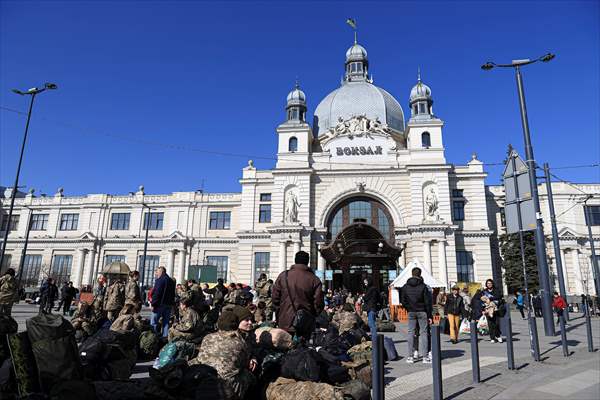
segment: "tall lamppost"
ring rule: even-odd
[[[542,304],[545,334],[547,336],[554,336],[555,332],[553,319],[551,286],[548,268],[546,258],[545,239],[543,231],[543,225],[541,217],[536,172],[536,165],[534,157],[529,128],[522,77],[520,69],[524,66],[538,62],[548,62],[555,58],[555,54],[548,53],[534,60],[528,59],[514,60],[509,64],[498,64],[489,61],[480,67],[484,70],[490,70],[494,68],[514,68],[515,71],[520,107],[521,120],[523,129],[525,148],[526,162],[529,170],[529,177],[536,220],[535,239],[536,247],[537,263],[542,289]]]
[[[39,94],[47,90],[53,90],[57,89],[57,85],[53,83],[45,83],[42,88],[33,87],[25,91],[23,91],[16,89],[11,90],[15,93],[23,96],[27,95],[31,96],[30,103],[23,140],[21,146],[19,159],[14,183],[12,191],[7,224],[4,234],[2,246],[0,254],[0,267],[3,263],[9,233],[16,195],[18,188],[19,177],[26,143],[34,99]]]
[[[145,225],[145,234],[143,254],[142,258],[140,275],[141,285],[141,296],[143,301],[145,301],[145,296],[146,290],[145,286],[146,274],[146,262],[147,254],[148,238],[151,219],[151,208],[146,204],[142,202],[143,208],[147,208],[148,210],[147,214],[143,214],[142,220]]]

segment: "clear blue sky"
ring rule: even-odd
[[[530,122],[537,161],[562,166],[600,162],[599,1],[538,1],[348,2],[287,2],[97,1],[4,1],[0,2],[0,106],[26,112],[28,100],[10,92],[11,87],[25,89],[49,81],[59,84],[59,90],[41,94],[36,100],[20,182],[52,195],[58,187],[64,187],[66,196],[90,193],[126,194],[144,183],[147,193],[197,190],[204,180],[205,191],[240,191],[238,180],[249,157],[260,168],[273,168],[276,149],[275,127],[283,121],[285,98],[297,75],[307,96],[310,114],[325,95],[339,86],[346,49],[352,44],[352,32],[345,22],[348,17],[357,18],[360,42],[367,48],[375,84],[394,94],[408,115],[408,97],[420,65],[423,81],[432,88],[435,113],[445,121],[444,140],[448,162],[465,164],[474,150],[485,163],[502,162],[509,142],[522,152],[523,146],[514,76],[511,70],[482,71],[479,66],[486,61],[506,62],[518,58],[533,58],[552,50],[558,56],[550,63],[525,67],[524,77]],[[12,186],[25,116],[0,108],[0,185]],[[576,182],[600,182],[600,168],[556,170],[557,175]],[[489,167],[488,183],[498,183],[501,167]],[[198,150],[243,154],[231,157],[203,153]]]

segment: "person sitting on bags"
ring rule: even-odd
[[[204,364],[214,368],[224,384],[225,394],[223,400],[242,400],[251,387],[257,380],[253,374],[257,367],[257,360],[252,357],[253,351],[253,341],[250,334],[253,325],[251,312],[247,308],[236,305],[225,305],[217,323],[218,331],[205,336],[200,347],[198,357],[188,362],[189,365]]]
[[[190,298],[183,298],[179,304],[179,313],[180,317],[179,322],[176,323],[169,329],[168,338],[169,343],[174,340],[180,339],[188,341],[193,341],[202,336],[204,329],[202,320],[196,311],[192,307],[193,300]]]

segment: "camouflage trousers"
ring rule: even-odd
[[[94,334],[94,325],[93,323],[83,319],[76,318],[71,321],[71,323],[76,331],[80,329],[84,331],[88,336],[90,336]]]
[[[120,312],[122,308],[118,308],[118,309],[107,311],[107,317],[110,321],[114,321],[119,315]]]
[[[168,341],[170,342],[176,339],[190,340],[194,339],[191,333],[187,333],[181,332],[171,327],[168,332]]]

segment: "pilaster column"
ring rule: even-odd
[[[570,294],[569,280],[567,270],[566,263],[566,259],[564,250],[561,247],[560,252],[561,260],[563,277],[565,288],[566,294]]]
[[[169,258],[167,266],[167,273],[170,277],[174,277],[175,261],[175,255],[177,251],[178,250],[172,249],[170,250],[169,251]]]
[[[80,289],[82,283],[85,264],[86,249],[82,248],[81,248],[79,249],[78,250],[78,254],[79,258],[77,267],[71,279],[74,283],[74,287]]]
[[[320,251],[319,250],[323,245],[321,242],[318,247],[318,261],[317,268],[318,266],[318,271],[320,271],[323,277],[323,282],[325,282],[325,278],[326,262],[325,258],[321,255]]]
[[[440,279],[448,288],[448,279],[447,268],[446,251],[445,249],[446,245],[446,241],[441,239],[438,243],[438,256]]]
[[[93,247],[89,250],[88,265],[88,269],[89,267],[88,274],[86,280],[86,284],[89,285],[93,285],[94,283],[94,271],[95,265],[96,251],[94,247]]]
[[[431,256],[431,248],[430,241],[428,240],[423,240],[423,251],[424,263],[424,267],[430,274],[432,273]]]
[[[579,250],[575,248],[571,250],[573,266],[575,273],[575,282],[576,294],[579,295],[583,294],[584,292],[582,277],[579,260]]]
[[[293,249],[294,253],[293,256],[301,250],[301,242],[299,241],[295,241],[293,245]]]
[[[182,283],[185,279],[186,258],[186,252],[185,248],[179,251],[180,255],[180,263],[179,276],[178,283]]]
[[[280,273],[284,272],[287,268],[286,269],[287,255],[286,249],[287,245],[287,241],[282,241],[280,242],[279,253],[279,273]]]

